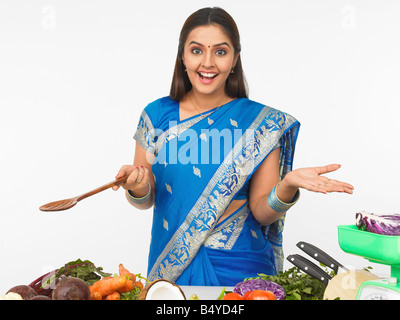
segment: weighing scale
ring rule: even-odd
[[[338,235],[339,245],[344,252],[364,257],[372,262],[391,266],[391,276],[388,278],[384,278],[377,280],[365,281],[359,288],[356,298],[356,300],[400,300],[400,236],[392,236],[377,234],[367,231],[359,230],[356,225],[343,225],[338,227]]]

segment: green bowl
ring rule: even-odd
[[[359,230],[356,225],[340,225],[338,228],[338,235],[339,245],[344,252],[364,257],[373,262],[394,266],[400,266],[400,236],[391,236],[372,233],[367,231]]]

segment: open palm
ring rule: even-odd
[[[325,194],[331,192],[342,192],[352,194],[354,189],[352,185],[348,183],[332,179],[322,175],[338,170],[341,166],[337,164],[330,164],[330,165],[319,167],[302,168],[291,171],[287,176],[287,181],[291,186],[295,186],[299,188],[303,188],[310,191],[323,193]]]

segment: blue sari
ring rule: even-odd
[[[155,199],[148,266],[148,280],[164,278],[182,285],[205,285],[232,286],[248,277],[255,276],[259,273],[274,274],[283,268],[282,234],[285,216],[268,226],[262,226],[253,218],[247,201],[237,210],[219,223],[219,219],[233,200],[247,200],[250,179],[261,163],[274,150],[280,146],[280,179],[292,169],[294,150],[300,124],[297,120],[288,114],[245,98],[237,99],[211,111],[180,121],[179,114],[179,103],[166,96],[149,104],[142,112],[134,139],[146,150],[155,155],[152,167],[155,183]]]

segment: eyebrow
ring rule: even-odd
[[[230,45],[226,42],[224,42],[217,44],[213,45],[213,47],[216,47],[224,45],[228,46],[230,49]],[[189,45],[194,44],[204,47],[204,45],[195,41],[191,41],[189,44]]]

